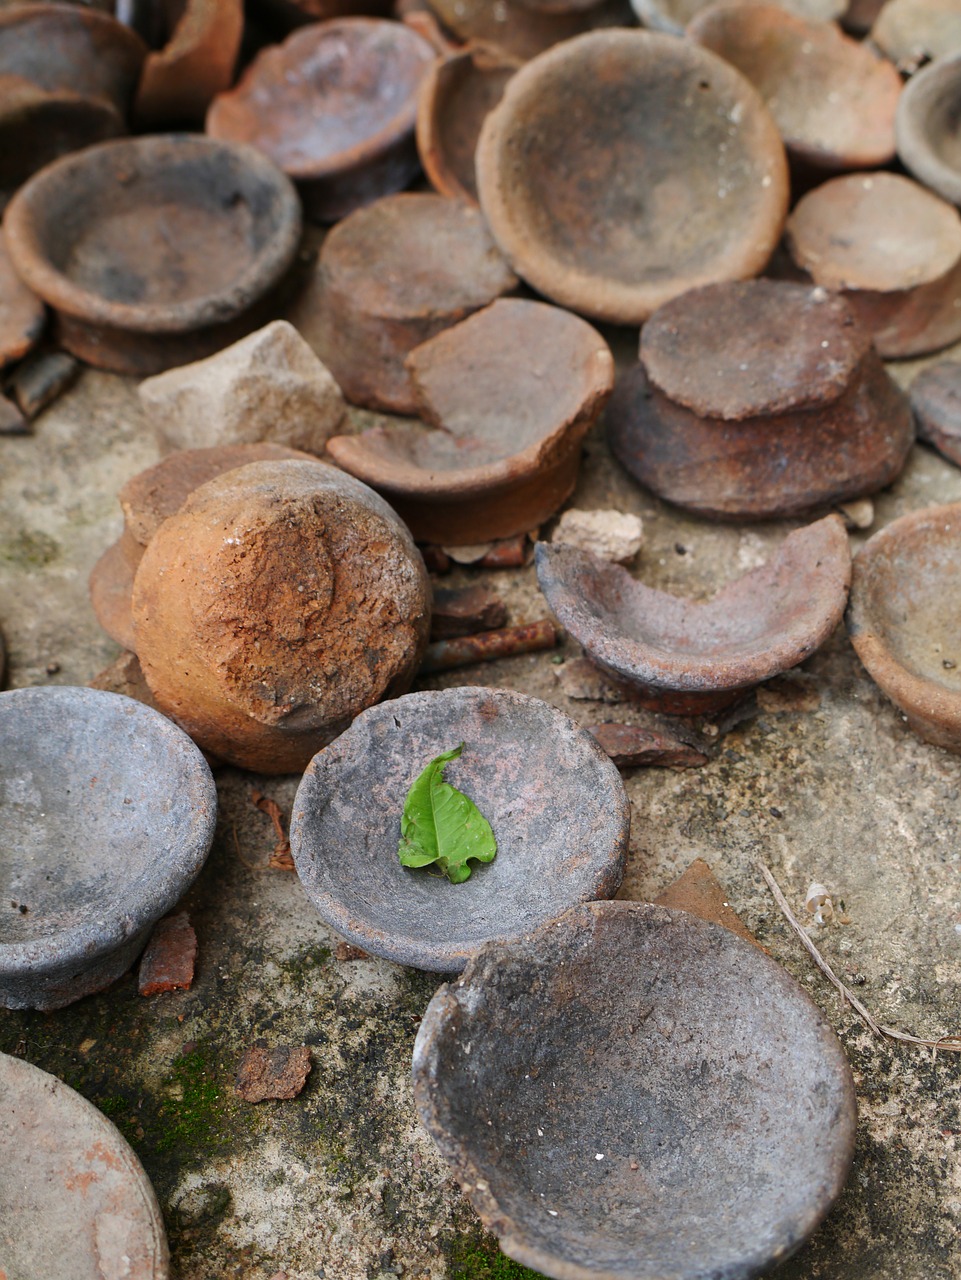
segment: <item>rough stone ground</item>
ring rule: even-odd
[[[250,802],[256,787],[289,811],[297,780],[219,773],[220,819],[213,855],[186,903],[199,938],[198,975],[192,990],[142,999],[130,974],[104,994],[51,1014],[0,1012],[0,1047],[59,1075],[99,1105],[132,1141],[159,1193],[179,1280],[267,1280],[282,1271],[292,1280],[512,1280],[531,1275],[500,1255],[450,1180],[415,1116],[408,1076],[413,1036],[438,978],[371,959],[348,958],[311,910],[293,873],[268,868],[274,838],[269,819]],[[626,777],[633,808],[632,856],[621,897],[653,897],[697,855],[711,863],[747,924],[828,1012],[854,1065],[861,1111],[856,1167],[839,1205],[813,1240],[778,1273],[786,1279],[946,1280],[961,1273],[961,1057],[876,1042],[813,967],[778,913],[757,870],[758,859],[770,865],[799,914],[809,882],[822,880],[845,905],[850,921],[813,930],[820,949],[881,1021],[931,1037],[961,1029],[961,857],[957,825],[961,760],[918,740],[866,676],[841,630],[804,668],[804,698],[772,696],[719,742],[717,757],[702,770],[637,770]],[[10,648],[8,684],[85,683],[114,658],[117,648],[97,627],[86,595],[86,574],[122,523],[115,495],[123,481],[158,457],[130,381],[89,371],[39,422],[33,438],[0,440],[0,620]],[[702,594],[762,560],[789,526],[722,527],[687,518],[652,499],[611,463],[599,433],[589,440],[577,506],[620,508],[643,516],[647,541],[636,571],[663,588]],[[570,640],[556,653],[508,659],[427,683],[502,683],[545,697],[582,722],[633,718],[630,707],[568,701],[558,684],[559,662],[580,656]],[[243,1051],[257,1042],[311,1045],[315,1065],[299,1098],[251,1106],[238,1098],[231,1084]],[[878,500],[875,528],[910,508],[961,498],[961,472],[917,446],[902,480]],[[532,569],[483,574],[464,569],[445,580],[450,585],[484,580],[505,595],[512,622],[545,615]]]

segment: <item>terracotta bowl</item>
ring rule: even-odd
[[[632,0],[632,6],[644,25],[651,29],[677,35],[683,35],[688,25],[699,13],[712,6],[715,0]],[[848,0],[783,0],[781,6],[784,10],[811,21],[824,22],[839,18],[844,14],[848,6]]]
[[[70,351],[98,367],[143,376],[208,355],[263,324],[263,309],[275,305],[272,295],[295,259],[302,230],[299,203],[291,183],[255,149],[184,134],[111,141],[58,161],[35,176],[16,196],[3,220],[8,250],[15,269],[32,289],[54,309],[60,341]]]
[[[871,30],[870,40],[896,64],[913,71],[920,63],[961,53],[961,9],[955,0],[888,0],[881,10]]]
[[[957,624],[957,601],[961,586],[961,503],[929,508],[899,518],[870,538],[855,558],[850,607],[847,616],[848,631],[857,654],[873,679],[904,714],[911,729],[927,741],[961,753],[961,647]]]
[[[251,143],[264,152],[297,183],[309,214],[322,222],[333,221],[385,194],[404,188],[419,169],[414,134],[418,88],[436,56],[430,44],[404,24],[368,18],[345,18],[311,24],[294,32],[283,44],[266,48],[254,59],[234,89],[215,98],[207,117],[207,131],[212,137]]]
[[[541,1274],[567,1280],[751,1280],[795,1251],[820,1223],[845,1184],[853,1157],[857,1107],[850,1067],[831,1027],[801,987],[771,958],[723,927],[683,912],[641,903],[598,902],[578,907],[517,944],[485,946],[457,982],[440,987],[428,1006],[413,1049],[414,1092],[421,1118],[485,1226],[497,1234],[503,1252]]]
[[[175,905],[200,871],[213,839],[217,802],[209,767],[185,734],[161,715],[131,699],[88,688],[45,686],[0,693],[0,1006],[53,1010],[107,986],[131,966],[155,922]]]
[[[648,32],[619,30],[593,33],[568,41],[528,63],[512,78],[498,107],[485,119],[477,154],[479,201],[496,240],[519,275],[552,300],[591,317],[616,323],[639,324],[664,302],[699,284],[754,275],[764,267],[781,233],[788,200],[787,165],[775,123],[753,88],[723,60],[691,43]]]
[[[804,661],[830,637],[843,615],[851,579],[851,557],[843,520],[834,514],[789,535],[776,555],[764,565],[731,583],[707,601],[678,597],[646,587],[623,568],[568,546],[539,543],[536,550],[537,579],[556,617],[600,668],[631,688],[645,706],[673,714],[705,714],[735,701],[741,692]]]
[[[553,12],[541,11],[510,0],[500,4],[485,0],[429,0],[429,6],[446,30],[462,43],[474,41],[497,46],[513,57],[523,60],[532,58],[555,44],[596,28],[629,25],[633,18],[628,0],[604,0],[581,11]]]
[[[614,895],[622,879],[630,825],[630,806],[617,770],[590,735],[548,704],[511,690],[461,687],[407,695],[361,714],[349,730],[313,759],[296,794],[290,829],[291,848],[304,889],[326,923],[350,941],[385,959],[427,970],[457,973],[486,941],[515,941],[577,903]],[[499,849],[493,861],[476,865],[468,881],[455,885],[428,870],[402,867],[397,855],[401,815],[410,786],[433,757],[464,742],[463,755],[446,767],[445,779],[470,797],[490,823]]]
[[[613,359],[605,342],[591,326],[561,309],[532,301],[503,299],[414,349],[407,361],[421,413],[433,431],[409,422],[378,426],[355,436],[337,436],[328,441],[328,451],[338,464],[386,495],[419,541],[450,545],[468,545],[523,533],[538,526],[561,506],[575,486],[583,437],[601,413],[613,387]]]
[[[904,166],[920,181],[955,205],[961,205],[961,133],[956,125],[961,108],[961,53],[949,57],[937,60],[911,78],[901,95],[896,118],[897,153]]]

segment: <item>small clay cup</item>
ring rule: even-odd
[[[429,6],[444,27],[461,43],[476,42],[499,47],[506,54],[524,61],[530,59],[556,44],[596,28],[629,26],[633,22],[629,0],[606,0],[579,11],[557,12],[539,11],[515,0],[506,0],[500,5],[487,0],[429,0]]]
[[[577,903],[614,895],[622,880],[630,827],[630,808],[618,771],[590,736],[559,711],[538,699],[504,689],[462,687],[408,695],[367,711],[309,765],[295,798],[290,829],[291,848],[304,889],[324,920],[352,943],[386,959],[428,970],[455,973],[488,941],[514,942]],[[410,786],[435,756],[464,742],[463,754],[446,766],[444,779],[470,797],[490,824],[499,850],[491,863],[472,863],[471,878],[457,885],[427,869],[404,868],[398,857],[401,815]]]
[[[297,183],[309,215],[320,222],[332,222],[379,197],[406,187],[419,169],[414,133],[418,89],[435,56],[430,44],[405,24],[365,18],[343,18],[299,28],[283,44],[263,49],[231,91],[216,97],[208,113],[206,129],[211,137],[250,143],[262,150]]]
[[[143,376],[208,355],[260,326],[298,251],[301,229],[300,207],[293,185],[255,149],[182,133],[109,142],[63,158],[36,175],[14,198],[3,220],[8,250],[15,269],[33,291],[54,309],[58,335],[63,347],[97,367]]]
[[[872,678],[903,713],[911,729],[927,741],[961,754],[961,639],[958,632],[956,603],[961,587],[961,503],[927,508],[899,518],[872,536],[856,556],[847,626],[854,648]]]
[[[597,320],[639,325],[662,303],[699,284],[754,275],[764,267],[779,238],[787,210],[788,182],[784,149],[771,115],[747,81],[723,60],[691,43],[646,31],[594,32],[566,42],[531,61],[510,80],[501,102],[484,122],[476,158],[479,198],[494,236],[517,273],[546,297]]]
[[[155,129],[162,127],[202,125],[206,111],[214,96],[227,90],[232,82],[244,29],[243,0],[186,0],[180,17],[162,48],[148,54],[137,90],[133,113],[140,128]]]
[[[935,61],[913,76],[902,93],[896,116],[897,154],[904,166],[921,182],[955,205],[961,205],[961,135],[956,124],[961,110],[961,53]]]
[[[844,1186],[853,1158],[857,1111],[851,1070],[830,1024],[798,984],[776,962],[726,928],[668,908],[621,901],[581,905],[517,944],[485,946],[459,979],[434,993],[418,1032],[413,1053],[414,1095],[422,1120],[486,1228],[496,1233],[503,1252],[539,1273],[567,1280],[751,1280],[794,1252],[822,1221]]]
[[[176,904],[200,871],[213,840],[217,798],[209,767],[186,735],[162,715],[129,698],[88,688],[45,686],[0,693],[0,1006],[53,1010],[102,989],[126,971],[145,944],[153,925]]]
[[[538,543],[536,551],[538,582],[558,620],[601,669],[629,688],[637,700],[653,710],[682,715],[708,714],[735,701],[745,691],[805,660],[830,637],[843,615],[851,580],[851,557],[843,520],[834,514],[789,535],[775,556],[764,565],[731,583],[706,602],[671,595],[645,586],[623,568],[568,546]]]
[[[633,8],[644,26],[654,30],[680,36],[684,34],[689,24],[702,12],[713,5],[714,0],[631,0]],[[780,6],[786,11],[813,22],[825,22],[840,18],[847,8],[848,0],[784,0]]]
[[[913,70],[923,63],[936,59],[961,54],[961,9],[955,0],[888,0],[879,13],[870,33],[871,42],[898,66]]]

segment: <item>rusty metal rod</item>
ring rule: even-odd
[[[428,646],[418,674],[425,675],[491,660],[554,648],[558,639],[558,629],[551,619],[543,619],[538,621],[436,642]]]

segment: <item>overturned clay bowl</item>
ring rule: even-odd
[[[779,238],[787,210],[788,182],[784,150],[772,117],[748,82],[725,62],[692,43],[649,32],[620,30],[583,35],[543,54],[517,72],[483,126],[476,159],[480,203],[495,238],[518,274],[546,297],[593,318],[623,324],[640,324],[660,305],[688,289],[714,281],[750,277],[764,268]]]
[[[309,215],[323,222],[333,221],[381,196],[406,187],[419,168],[414,135],[418,89],[435,56],[429,43],[403,23],[364,18],[344,18],[309,25],[296,31],[281,45],[268,47],[258,55],[233,90],[218,96],[211,105],[205,128],[212,137],[250,143],[262,150],[297,183]]]
[[[486,941],[515,941],[578,903],[613,896],[621,882],[630,826],[630,808],[618,771],[589,734],[547,703],[516,692],[478,686],[411,694],[363,713],[349,730],[313,759],[296,794],[290,828],[291,848],[304,889],[326,923],[350,941],[381,957],[422,969],[456,973]],[[492,862],[476,864],[469,879],[456,885],[424,868],[407,868],[397,859],[401,816],[411,784],[436,755],[465,743],[462,755],[446,766],[445,780],[468,796],[491,825],[498,849]]]
[[[729,584],[706,602],[678,597],[645,586],[621,567],[569,546],[538,543],[536,551],[537,579],[556,617],[600,668],[628,687],[645,707],[673,714],[706,714],[732,703],[746,690],[804,661],[830,637],[843,615],[851,579],[851,557],[843,520],[832,515],[789,535],[775,556],[762,566]]]
[[[468,545],[523,533],[538,526],[560,507],[576,486],[582,440],[601,412],[613,387],[613,358],[604,340],[589,324],[559,308],[526,300],[502,299],[414,349],[407,360],[420,413],[429,426],[401,422],[372,428],[356,436],[337,436],[328,441],[328,450],[336,463],[388,497],[418,541],[450,545]]]
[[[632,0],[632,6],[644,25],[651,29],[677,35],[683,35],[687,27],[700,13],[714,4],[716,0]],[[802,18],[817,22],[826,22],[840,17],[848,7],[848,0],[783,0],[779,7]]]
[[[128,1276],[143,1280],[169,1280],[169,1257],[162,1216],[152,1187],[135,1153],[110,1121],[95,1106],[52,1075],[16,1057],[0,1053],[0,1220],[3,1224],[3,1274],[26,1277],[63,1275],[67,1258],[71,1280],[92,1280]]]
[[[856,556],[847,624],[852,644],[871,677],[903,712],[911,729],[927,741],[961,754],[961,638],[958,627],[958,599],[961,592],[961,503],[924,509],[899,518],[872,536]]]
[[[616,457],[645,487],[681,507],[719,519],[758,519],[799,515],[833,503],[875,492],[899,475],[915,436],[908,400],[885,370],[869,336],[844,299],[823,289],[774,280],[756,280],[695,290],[659,309],[642,331],[639,364],[619,380],[607,411],[609,439]]]
[[[821,1222],[844,1185],[853,1157],[857,1107],[850,1068],[832,1028],[804,991],[775,961],[725,928],[683,912],[641,903],[597,902],[578,907],[525,940],[483,948],[458,981],[440,987],[427,1008],[413,1051],[414,1094],[421,1118],[474,1208],[510,1257],[556,1280],[751,1280],[795,1251]]]
[[[621,27],[629,24],[632,16],[628,0],[606,0],[579,11],[547,12],[510,0],[502,4],[492,4],[490,0],[428,0],[429,6],[444,28],[462,43],[474,41],[497,46],[509,55],[524,60],[532,58],[554,45],[592,29],[612,26]]]
[[[37,174],[13,199],[4,219],[7,247],[16,271],[54,311],[61,345],[95,366],[142,376],[207,356],[259,326],[298,250],[301,228],[300,206],[291,183],[255,149],[182,133],[109,142],[62,159]]]
[[[145,944],[153,924],[174,906],[199,873],[213,839],[217,797],[208,766],[185,734],[160,714],[126,697],[87,688],[47,686],[0,693],[0,1006],[54,1010],[107,986],[128,969]]]
[[[948,57],[938,59],[912,77],[902,93],[896,116],[897,154],[905,168],[921,182],[955,205],[961,205],[961,130],[957,127],[961,110],[961,53]]]

